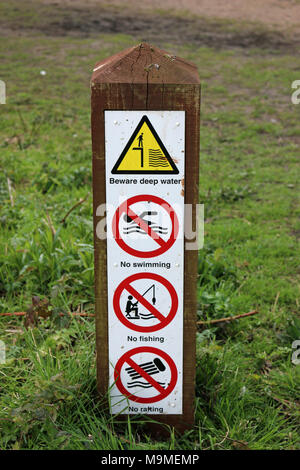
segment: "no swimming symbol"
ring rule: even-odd
[[[144,258],[148,258],[158,256],[166,252],[174,243],[177,237],[179,229],[179,224],[177,215],[171,205],[163,199],[158,196],[143,194],[142,195],[134,196],[123,202],[118,208],[113,218],[112,225],[113,236],[120,247],[126,252],[131,255]],[[167,215],[169,220],[170,230],[166,232],[166,227],[159,225],[156,229],[152,228],[150,223],[145,220],[132,209],[133,205],[140,202],[152,204],[156,208],[155,212],[159,212],[163,215]],[[143,246],[148,249],[139,250],[130,244],[130,236],[131,232],[127,230],[120,231],[120,221],[123,216],[129,221],[133,221],[138,228],[136,232],[142,232],[146,236],[143,240]],[[167,234],[167,238],[162,236]]]

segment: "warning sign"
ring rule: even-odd
[[[120,358],[115,367],[114,377],[116,385],[121,393],[132,401],[140,403],[154,403],[162,400],[168,396],[174,389],[176,385],[178,376],[176,365],[169,355],[157,348],[151,347],[138,347],[127,352]]]
[[[147,116],[144,115],[133,133],[112,170],[112,174],[178,174],[179,171],[170,155]]]
[[[115,312],[120,321],[127,327],[132,330],[140,332],[154,332],[166,327],[173,319],[177,312],[178,306],[178,297],[172,284],[163,277],[154,273],[144,273],[135,274],[125,279],[117,288],[114,295],[113,303]]]
[[[143,194],[131,198],[125,201],[118,208],[114,216],[112,223],[112,228],[114,237],[119,246],[126,252],[134,256],[146,258],[153,257],[160,255],[167,251],[173,244],[178,234],[179,223],[176,213],[170,204],[161,198],[153,195]],[[136,243],[141,238],[143,242],[143,250],[135,249]],[[139,208],[137,203],[144,203]],[[154,218],[158,216],[157,220]]]
[[[185,198],[184,187],[185,165],[185,111],[109,111],[104,112],[105,123],[106,220],[108,325],[110,406],[112,414],[130,414],[179,415],[183,413],[183,370],[184,278],[184,228]],[[102,251],[101,263],[106,254]]]

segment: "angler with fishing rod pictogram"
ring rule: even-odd
[[[138,306],[139,301],[133,302],[132,303],[133,296],[129,294],[125,309],[126,317],[127,318],[131,320],[137,320],[141,319],[146,320],[153,318],[157,318],[150,312],[147,314],[148,313],[143,313],[138,311],[139,307]],[[152,305],[155,305],[156,301],[155,292],[155,284],[152,284],[142,295],[143,298],[148,292],[152,290]],[[134,316],[132,316],[132,313],[134,313]]]

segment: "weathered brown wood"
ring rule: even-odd
[[[108,391],[108,336],[106,250],[106,240],[100,240],[96,235],[96,228],[100,218],[96,214],[97,207],[106,202],[105,185],[105,155],[104,110],[184,110],[186,114],[186,133],[185,204],[193,204],[194,208],[198,202],[200,85],[197,69],[194,65],[180,58],[172,56],[166,52],[144,43],[102,61],[95,65],[91,83],[92,96],[91,101],[92,111],[93,173],[94,240],[95,248],[95,296],[98,390],[104,396]],[[191,427],[194,421],[195,381],[196,301],[197,259],[197,251],[185,250],[184,304],[184,315],[183,410],[183,415],[169,415],[151,416],[156,420],[174,426],[180,433]]]

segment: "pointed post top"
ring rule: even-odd
[[[92,80],[92,84],[113,82],[118,83],[145,83],[184,84],[199,84],[199,79],[197,69],[195,65],[181,58],[146,43],[142,43],[138,45],[125,50],[101,61],[96,64],[93,71]]]

